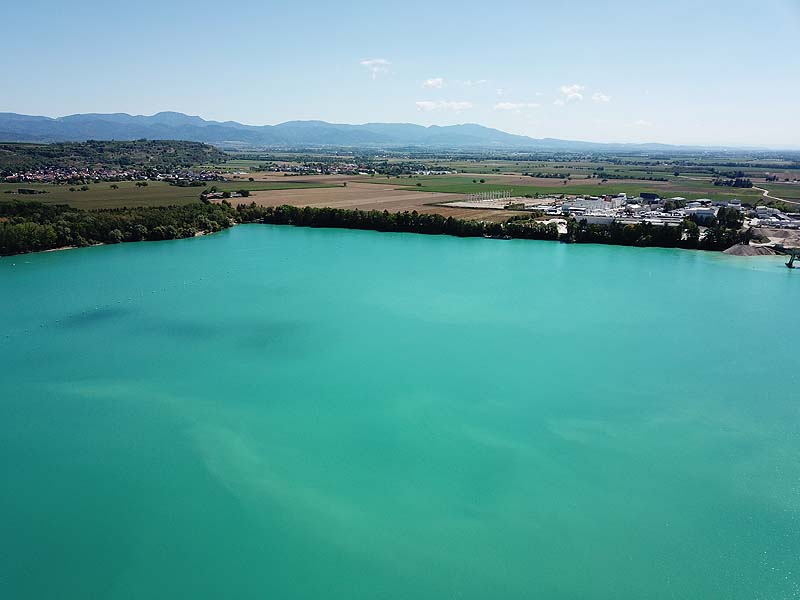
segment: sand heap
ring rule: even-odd
[[[765,246],[753,246],[745,244],[737,244],[724,251],[725,254],[740,256],[758,256],[777,255],[778,253],[773,248]]]

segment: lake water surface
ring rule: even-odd
[[[11,599],[469,599],[800,599],[800,275],[773,258],[745,259],[710,253],[250,225],[196,240],[118,245],[0,259],[0,597]]]

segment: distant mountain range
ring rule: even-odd
[[[134,116],[123,113],[103,114],[79,114],[56,118],[0,112],[0,141],[15,142],[54,142],[94,140],[133,140],[137,139],[178,140],[205,142],[225,149],[296,147],[355,147],[392,148],[407,147],[487,150],[492,149],[559,151],[664,151],[697,150],[701,148],[660,144],[608,144],[547,138],[539,139],[513,134],[475,124],[424,127],[419,125],[402,123],[333,124],[322,121],[291,121],[272,126],[250,126],[231,121],[222,122],[210,121],[176,112],[161,112],[151,116]]]

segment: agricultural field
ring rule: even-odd
[[[228,173],[235,172],[247,172],[255,170],[264,161],[241,159],[229,159],[224,162],[214,163],[210,163],[195,165],[195,168],[200,169],[204,169],[215,170]]]
[[[796,184],[776,183],[771,182],[763,184],[758,183],[757,186],[770,190],[771,194],[789,201],[800,202],[800,184]]]
[[[228,183],[248,182],[251,179],[256,182],[279,184],[298,187],[315,187],[329,185],[341,185],[345,182],[354,180],[354,176],[350,175],[298,174],[266,171],[264,172],[250,172],[242,175],[234,174],[227,174]]]
[[[261,191],[252,193],[248,200],[262,206],[277,206],[285,204],[302,207],[306,206],[398,212],[415,210],[420,213],[436,213],[456,218],[475,219],[491,221],[503,221],[511,216],[525,213],[513,211],[448,207],[438,204],[464,199],[460,194],[443,194],[420,191],[415,188],[407,189],[373,185],[367,183],[351,182],[348,186],[323,189]]]
[[[359,180],[377,184],[386,184],[405,189],[414,189],[421,191],[457,194],[468,194],[492,191],[508,191],[514,196],[524,196],[574,194],[598,195],[624,193],[635,196],[643,192],[653,192],[665,197],[679,196],[687,199],[708,198],[726,200],[739,199],[744,202],[754,203],[761,198],[761,191],[749,188],[733,188],[722,186],[714,186],[710,180],[699,181],[672,176],[668,182],[625,180],[609,180],[604,183],[599,179],[579,179],[563,180],[514,176],[483,176],[477,175],[437,176],[386,179],[385,177],[365,178]],[[485,183],[480,183],[480,179],[485,179]]]
[[[88,191],[81,191],[79,186],[43,184],[0,184],[0,201],[13,200],[33,200],[49,204],[66,204],[81,209],[114,208],[148,206],[182,205],[198,201],[201,188],[175,187],[163,182],[151,182],[145,187],[137,187],[134,182],[103,182],[88,185]],[[45,194],[23,195],[14,193],[19,188],[42,190]],[[69,191],[70,187],[76,188],[74,192]],[[110,188],[116,184],[117,189]]]
[[[306,180],[282,181],[271,180],[263,181],[228,180],[223,182],[209,182],[209,187],[216,187],[218,191],[231,191],[246,190],[250,191],[283,190],[292,190],[322,188],[337,187],[341,186],[342,182],[310,181]]]
[[[506,190],[515,195],[603,194],[624,192],[630,195],[649,192],[669,197],[678,196],[691,200],[706,197],[723,200],[738,199],[747,203],[766,202],[760,191],[752,188],[713,185],[714,179],[749,178],[755,186],[782,192],[790,202],[796,198],[797,188],[786,182],[800,177],[800,164],[793,155],[784,157],[758,154],[740,156],[723,153],[715,156],[708,153],[663,155],[541,153],[493,155],[423,152],[378,151],[350,152],[332,150],[328,151],[284,152],[234,155],[227,165],[244,171],[265,163],[284,168],[324,168],[333,173],[344,163],[357,164],[362,171],[377,171],[372,177],[333,175],[340,181],[354,181],[414,188],[420,191],[463,194],[481,191]],[[284,173],[249,171],[244,175],[230,175],[235,178],[262,180],[273,180]],[[417,176],[417,171],[455,171],[457,175]],[[486,181],[479,189],[473,179]],[[306,179],[324,176],[303,174]],[[767,181],[767,177],[778,178],[777,182]]]
[[[0,184],[0,201],[15,200],[33,200],[49,204],[68,204],[76,208],[86,209],[181,205],[199,201],[200,194],[204,187],[184,187],[174,186],[158,181],[149,181],[147,186],[137,186],[134,181],[106,182],[89,184],[87,191],[82,191],[79,186],[40,184],[30,184],[4,183]],[[334,184],[300,182],[294,183],[272,182],[228,181],[224,182],[208,182],[208,187],[216,187],[218,191],[235,191],[245,189],[249,191],[266,190],[293,190],[311,188],[332,187]],[[40,190],[45,194],[23,195],[14,193],[20,188]],[[74,188],[74,192],[69,191],[70,186]]]
[[[771,202],[759,189],[714,185],[714,178],[748,177],[755,186],[769,190],[772,195],[795,203],[800,202],[800,184],[787,183],[800,175],[800,163],[792,157],[676,155],[670,156],[547,154],[470,155],[407,152],[321,150],[227,154],[194,167],[216,170],[228,180],[221,182],[207,182],[204,186],[179,187],[158,181],[149,181],[147,186],[137,186],[132,181],[92,183],[85,192],[77,183],[71,193],[68,185],[0,183],[0,200],[27,199],[51,203],[66,203],[79,208],[106,208],[185,204],[198,201],[201,191],[213,187],[220,191],[248,190],[257,202],[320,206],[326,202],[345,208],[435,211],[450,214],[445,207],[436,206],[446,197],[456,201],[468,194],[493,191],[508,191],[512,196],[525,197],[572,195],[598,195],[624,193],[634,197],[646,191],[667,198],[738,200],[751,204]],[[302,172],[255,171],[265,163]],[[14,195],[18,187],[45,190],[45,195]],[[424,176],[413,173],[429,170],[457,171],[457,174]],[[371,176],[342,174],[354,170],[354,164],[359,171],[375,173]],[[458,216],[482,218],[479,211]],[[319,174],[306,172],[320,168],[331,174]],[[780,178],[775,182],[766,180],[767,175]],[[131,153],[132,149],[111,147]]]

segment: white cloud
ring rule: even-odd
[[[611,99],[611,97],[601,92],[596,92],[591,97],[594,102],[609,102]]]
[[[473,103],[466,101],[418,101],[415,103],[418,110],[423,111],[448,110],[457,112],[473,108]]]
[[[556,106],[563,106],[565,105],[565,101],[561,99],[557,99],[552,103]]]
[[[579,101],[583,100],[583,96],[582,92],[586,87],[578,84],[572,84],[570,85],[564,85],[560,87],[560,91],[564,97],[563,99],[567,102]]]
[[[633,122],[631,126],[638,127],[650,127],[653,125],[651,122],[641,119],[640,119]]]
[[[435,88],[440,89],[445,86],[445,80],[440,77],[435,78],[429,78],[423,82],[423,87],[430,88]]]
[[[388,60],[381,58],[374,58],[368,59],[361,60],[359,64],[368,69],[371,73],[372,79],[376,79],[379,76],[388,73],[390,64],[391,64]]]
[[[524,109],[535,109],[540,107],[540,104],[534,103],[523,103],[505,102],[502,102],[495,104],[494,109],[500,111],[505,111],[520,112]]]
[[[507,91],[503,88],[499,88],[497,89],[496,90],[496,95],[501,97],[505,95]]]

